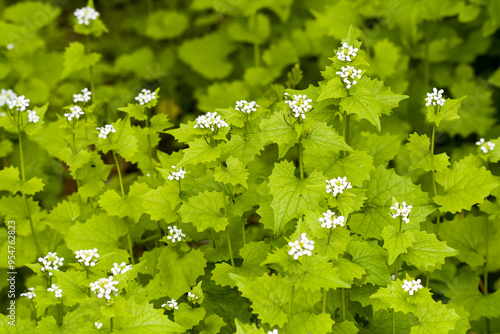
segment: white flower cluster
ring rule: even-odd
[[[182,237],[185,237],[185,234],[182,233],[182,230],[177,228],[177,226],[172,226],[174,227],[168,226],[169,234],[171,234],[167,236],[167,239],[172,241],[172,243],[174,243],[182,240]]]
[[[323,213],[324,217],[319,218],[319,220],[322,224],[321,223],[321,227],[325,227],[329,229],[334,228],[338,226],[342,226],[343,228],[345,221],[345,217],[343,216],[337,216],[333,211],[329,210],[325,213]]]
[[[440,105],[438,106],[443,106],[445,102],[445,100],[443,97],[444,90],[442,89],[438,90],[437,88],[433,88],[433,92],[431,93],[427,93],[426,102],[426,106],[430,106],[431,105],[435,106]]]
[[[96,294],[98,298],[105,298],[106,300],[110,300],[111,296],[111,292],[112,293],[116,296],[118,292],[118,290],[115,286],[120,282],[113,280],[113,276],[109,276],[109,278],[101,278],[97,281],[90,283],[91,291],[95,293]]]
[[[342,194],[344,190],[352,188],[352,186],[350,182],[348,182],[346,177],[340,178],[342,177],[338,177],[330,180],[326,180],[327,184],[326,187],[326,191],[327,193],[331,193],[335,198],[338,194]]]
[[[169,300],[171,301],[167,301],[167,303],[162,304],[161,308],[166,307],[170,310],[174,309],[178,309],[178,304],[176,300],[174,299]]]
[[[341,71],[335,72],[343,79],[344,85],[345,83],[347,89],[351,88],[351,86],[356,84],[357,83],[357,79],[360,79],[362,70],[360,68],[359,70],[352,66],[345,66],[341,67]]]
[[[61,298],[63,290],[58,286],[56,284],[52,284],[50,288],[47,288],[47,291],[54,292],[56,298]]]
[[[424,288],[423,287],[421,284],[421,280],[419,279],[410,281],[404,280],[404,284],[402,286],[403,290],[409,292],[410,295],[412,295],[417,291],[420,289]]]
[[[193,302],[195,302],[200,298],[193,293],[192,292],[188,292],[188,299],[187,297],[188,301],[195,303]]]
[[[86,7],[80,8],[75,10],[74,15],[77,19],[77,20],[80,25],[84,24],[85,25],[89,25],[89,20],[96,20],[99,16],[100,14],[94,8],[90,7]]]
[[[14,49],[15,45],[13,43],[9,43],[10,44],[7,44],[6,48],[8,49],[6,50],[10,50]]]
[[[271,331],[268,331],[268,334],[279,334],[278,330],[276,329],[275,329]]]
[[[411,213],[412,205],[407,205],[405,201],[403,201],[401,205],[397,202],[396,202],[394,206],[390,208],[391,210],[392,218],[395,218],[399,216],[402,216],[403,221],[408,224],[410,222],[409,215]]]
[[[65,117],[70,121],[74,118],[79,119],[80,116],[85,114],[84,113],[81,107],[78,106],[74,106],[70,108],[71,113],[65,113],[64,116]]]
[[[17,96],[11,99],[7,100],[7,102],[9,109],[17,108],[18,111],[24,111],[29,105],[30,100],[25,98],[24,94],[20,96]]]
[[[113,268],[111,268],[111,272],[115,275],[122,274],[130,270],[132,270],[132,265],[128,265],[124,262],[123,262],[119,265],[116,263],[113,264]]]
[[[312,101],[312,99],[308,99],[306,95],[294,95],[292,100],[292,97],[291,99],[288,93],[285,93],[285,103],[287,103],[291,109],[294,114],[292,115],[297,118],[302,117],[300,118],[305,119],[305,113],[309,111],[313,108],[310,104]]]
[[[181,166],[177,171],[171,172],[169,176],[168,177],[169,180],[178,180],[183,179],[186,173],[186,172]],[[171,167],[174,169],[176,169],[176,167],[174,166]]]
[[[239,100],[241,101],[237,101],[236,104],[235,110],[237,110],[243,113],[247,113],[248,114],[252,112],[258,110],[255,108],[260,107],[255,103],[257,102],[253,101]]]
[[[288,254],[292,256],[296,260],[300,257],[304,255],[312,256],[312,250],[314,250],[314,241],[310,240],[306,237],[306,233],[302,233],[299,239],[294,242],[289,242],[288,244],[291,248]]]
[[[349,46],[346,42],[341,45],[341,50],[336,52],[337,56],[337,58],[341,61],[345,61],[350,62],[355,58],[357,54],[358,48],[354,48],[353,46]]]
[[[93,93],[86,88],[84,88],[81,92],[83,93],[81,94],[75,94],[73,95],[74,101],[74,103],[81,102],[88,102],[91,98],[91,94]]]
[[[196,128],[206,128],[212,130],[210,131],[214,131],[217,129],[224,127],[228,127],[228,125],[225,121],[221,119],[220,115],[217,115],[217,112],[207,112],[206,115],[201,115],[196,118],[196,120],[197,124],[193,127]]]
[[[108,124],[103,127],[100,127],[96,129],[100,131],[100,134],[97,136],[104,139],[106,139],[108,134],[112,132],[115,133],[117,132],[113,126],[113,125]]]
[[[63,265],[64,258],[60,258],[58,257],[56,252],[52,253],[53,252],[49,252],[44,258],[38,258],[38,260],[42,265],[41,271],[43,272],[50,269],[56,270],[60,270],[58,268]],[[48,272],[48,276],[52,276],[52,273]]]
[[[489,151],[493,151],[495,147],[495,145],[494,143],[490,141],[487,142],[486,143],[484,138],[481,138],[476,144],[483,153],[488,153]]]
[[[40,119],[38,115],[37,116],[36,111],[32,110],[28,110],[28,121],[30,122],[37,123]]]
[[[8,102],[17,98],[17,94],[12,91],[11,89],[5,90],[6,89],[1,89],[0,92],[0,107],[3,107],[6,103],[8,106]]]
[[[78,259],[78,262],[82,263],[86,266],[95,266],[99,257],[98,251],[97,248],[92,249],[75,251],[75,258]]]
[[[28,299],[32,299],[36,297],[36,295],[34,291],[34,288],[32,287],[28,289],[29,291],[25,293],[21,293],[20,296],[23,297],[27,297]]]
[[[102,326],[103,325],[101,321],[99,320],[95,322],[95,325],[97,329],[100,329]]]
[[[151,92],[151,91],[146,89],[142,89],[141,93],[136,97],[135,96],[135,100],[139,101],[139,104],[142,105],[146,104],[155,99],[156,97],[156,92]]]

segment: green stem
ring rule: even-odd
[[[326,302],[327,292],[325,288],[322,288],[323,296],[322,313],[326,313]]]
[[[228,245],[231,263],[231,264],[233,267],[235,266],[232,249],[230,236],[229,233],[229,229],[227,229],[226,234]],[[225,215],[227,219],[228,217],[227,198],[227,196],[225,190],[224,184],[222,184],[223,195],[224,201],[224,205]]]
[[[247,244],[246,243],[246,219],[243,219],[242,222],[242,229],[243,245]]]
[[[289,324],[291,320],[292,315],[291,314],[292,307],[294,295],[294,286],[292,286],[290,301],[288,311],[287,317],[286,334],[290,334],[291,333],[289,330]]]
[[[299,163],[300,175],[300,179],[303,180],[304,178],[303,158],[303,156],[302,142],[301,141],[302,137],[299,137],[298,149],[299,157]]]
[[[431,148],[430,148],[432,157],[434,155],[435,141],[435,136],[436,126],[434,123],[433,125],[431,137]],[[440,212],[438,208],[437,212],[436,231],[436,235],[439,239],[440,218]],[[432,182],[434,194],[434,196],[437,196],[437,188],[435,178],[435,173],[436,172],[432,171]]]
[[[110,332],[113,332],[113,317],[111,317],[110,320]]]
[[[157,237],[155,239],[155,246],[158,247],[159,247],[159,243],[161,238],[161,230],[160,223],[158,220],[157,225],[157,231],[156,233]]]
[[[63,304],[62,299],[58,306],[58,314],[59,322],[59,326],[62,326],[63,324]]]
[[[394,281],[398,279],[399,268],[400,264],[400,256],[398,256],[396,260],[395,271],[394,277]],[[400,217],[399,233],[401,234],[402,228],[402,217]]]
[[[133,246],[130,234],[130,230],[127,234],[127,235],[129,250],[130,255],[132,264],[135,264],[135,261],[133,253]]]
[[[327,245],[331,244],[330,243],[331,236],[333,228],[330,228],[330,231],[328,236]]]
[[[36,307],[33,300],[31,300],[32,306],[33,306],[34,316],[35,323],[37,326],[37,316]]]
[[[345,288],[341,288],[341,296],[342,314],[342,318],[344,322],[346,319],[346,307]]]
[[[125,194],[124,189],[123,182],[122,178],[120,165],[119,165],[117,157],[114,151],[112,151],[113,156],[117,170],[121,191],[122,197],[125,198]]]
[[[153,185],[155,181],[154,170],[152,155],[152,150],[150,136],[149,132],[148,131],[147,140],[148,144],[148,148],[147,150],[150,168],[150,175]],[[147,114],[146,116],[146,127],[150,128],[149,127],[149,119]]]
[[[92,98],[94,102],[96,101],[96,97],[94,81],[93,66],[92,64],[89,68],[90,85],[91,87]],[[88,34],[86,37],[86,52],[89,57],[90,55],[90,38]]]
[[[484,295],[487,296],[488,294],[488,272],[487,268],[489,251],[489,221],[488,219],[486,224],[485,251],[485,263],[483,271],[484,271],[483,275],[484,287]],[[486,327],[486,334],[490,334],[490,322],[488,317],[485,317]]]
[[[393,334],[396,334],[396,328],[395,315],[395,311],[396,310],[392,309],[392,326]]]
[[[255,35],[254,46],[254,61],[255,67],[260,67],[260,47],[258,39],[257,28],[258,30],[257,23],[257,11],[252,17]]]
[[[209,230],[211,231],[211,235],[214,245],[215,250],[218,247],[216,241],[215,234],[213,228]]]
[[[349,116],[346,111],[344,111],[343,116],[343,132],[344,140],[347,145],[349,145]],[[348,156],[348,152],[344,150],[343,154],[344,158]]]
[[[182,190],[181,189],[181,179],[178,180],[179,192],[179,197],[180,195]]]

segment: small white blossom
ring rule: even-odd
[[[39,117],[36,113],[36,111],[30,110],[28,110],[28,121],[31,122],[35,123],[39,122],[40,118]]]
[[[349,46],[347,43],[343,43],[341,47],[341,50],[336,52],[338,60],[350,62],[355,58],[357,54],[358,48],[354,48],[353,46]]]
[[[185,237],[185,234],[182,233],[182,230],[177,228],[177,226],[172,226],[174,227],[168,226],[169,234],[167,237],[167,239],[172,241],[172,243],[178,242],[182,240],[183,237]]]
[[[98,251],[97,248],[93,248],[95,249],[81,250],[75,251],[75,258],[79,260],[77,261],[88,267],[89,266],[95,266],[99,257]]]
[[[34,288],[32,287],[28,289],[29,291],[25,293],[21,293],[20,296],[22,297],[26,297],[31,300],[32,299],[36,297],[36,295],[34,291]]]
[[[84,113],[81,107],[78,106],[74,106],[70,108],[71,113],[65,113],[64,116],[65,117],[70,121],[74,118],[79,119],[80,116],[85,114]]]
[[[433,92],[431,93],[427,93],[426,102],[426,106],[430,106],[431,105],[435,106],[440,105],[438,106],[443,106],[445,102],[445,100],[443,97],[444,90],[442,89],[438,90],[437,88],[433,88]]]
[[[177,171],[171,172],[169,176],[168,177],[169,180],[178,180],[183,179],[186,173],[186,172],[181,166]],[[174,169],[176,169],[176,167],[174,166],[171,167]]]
[[[306,233],[302,233],[299,239],[293,242],[289,242],[288,244],[291,248],[288,254],[292,256],[296,260],[300,257],[304,255],[312,256],[312,250],[314,250],[314,241],[310,240],[306,237]]]
[[[404,280],[404,284],[402,286],[403,289],[411,295],[415,294],[414,293],[420,289],[424,288],[423,287],[421,284],[421,280],[419,279],[410,281]]]
[[[111,268],[111,272],[115,275],[122,274],[132,269],[132,265],[128,265],[124,262],[123,262],[119,265],[116,263],[113,264],[113,268]]]
[[[90,7],[86,7],[80,8],[75,10],[74,15],[77,19],[78,23],[81,25],[88,25],[90,24],[89,20],[97,20],[100,14],[94,8]]]
[[[174,309],[178,309],[178,304],[175,299],[171,299],[170,301],[167,301],[167,303],[162,304],[162,308],[166,307],[166,308],[170,310]]]
[[[98,137],[105,139],[107,138],[108,134],[112,132],[115,133],[117,132],[113,126],[113,125],[108,124],[103,127],[98,128],[96,129],[100,131],[100,135],[99,133]]]
[[[138,100],[140,105],[144,105],[153,100],[156,98],[156,92],[151,92],[151,91],[146,89],[142,89],[141,93],[136,97],[135,96],[135,100]]]
[[[487,142],[486,143],[484,138],[481,138],[476,144],[482,152],[486,154],[487,153],[490,151],[493,151],[495,147],[495,145],[494,143],[490,141]]]
[[[52,284],[50,288],[47,288],[47,291],[54,292],[56,298],[61,298],[63,290],[58,286],[56,284]]]
[[[243,113],[247,113],[248,114],[252,112],[258,110],[255,108],[260,107],[255,103],[257,102],[253,101],[239,100],[241,101],[237,101],[236,104],[235,110],[237,110]]]
[[[200,298],[193,293],[192,292],[188,292],[188,299],[187,297],[188,301],[195,303],[193,302],[195,302]]]
[[[103,325],[101,321],[99,320],[94,323],[97,329],[100,329],[102,326]]]
[[[326,180],[327,184],[326,187],[326,191],[327,193],[331,193],[335,198],[338,194],[342,194],[344,190],[352,188],[352,186],[350,182],[348,182],[346,177],[340,178],[342,177],[338,177],[330,180]]]
[[[16,46],[12,43],[10,43],[6,46],[7,50],[11,50]]]
[[[10,89],[4,90],[6,89],[1,89],[0,92],[0,107],[3,107],[6,103],[7,105],[9,100],[14,100],[17,98],[17,94],[15,93]]]
[[[115,286],[120,282],[113,280],[113,276],[109,276],[109,278],[102,278],[97,281],[94,282],[89,284],[91,288],[91,291],[95,293],[96,294],[98,298],[105,298],[106,300],[110,300],[111,296],[111,292],[112,293],[116,296],[118,292],[118,290]]]
[[[309,104],[312,102],[312,99],[308,99],[306,95],[295,95],[291,99],[288,93],[285,93],[285,103],[287,103],[291,109],[293,113],[293,116],[297,118],[302,117],[300,118],[305,119],[305,113],[309,111],[313,108],[313,106]]]
[[[338,226],[342,226],[343,228],[345,221],[345,217],[343,216],[337,216],[333,211],[329,210],[325,213],[323,213],[324,217],[319,218],[319,220],[322,224],[321,223],[321,227],[325,227],[329,229],[334,228]]]
[[[93,93],[86,88],[84,88],[81,92],[83,93],[81,94],[75,94],[73,95],[74,101],[74,103],[81,102],[88,102],[91,98],[91,94]]]
[[[271,331],[268,331],[268,334],[279,334],[278,330],[276,329],[275,329]]]
[[[225,121],[221,119],[220,115],[217,115],[217,112],[208,112],[204,115],[199,115],[196,119],[197,124],[193,127],[195,128],[210,129],[211,131],[215,131],[220,128],[224,127],[228,127],[228,125]]]
[[[346,66],[341,68],[341,71],[336,72],[336,74],[340,75],[347,89],[351,88],[351,86],[356,84],[358,79],[362,78],[361,77],[362,70],[360,68],[359,70],[354,67],[350,66]]]
[[[42,265],[41,271],[43,272],[50,269],[56,270],[60,270],[58,268],[63,265],[64,258],[60,258],[58,257],[56,252],[52,253],[53,252],[49,252],[44,258],[38,258],[38,260]],[[52,276],[52,273],[48,272],[48,276]]]
[[[405,201],[403,201],[401,205],[397,202],[395,203],[393,207],[390,208],[391,212],[392,218],[395,218],[399,216],[402,216],[403,222],[404,220],[406,224],[410,223],[409,214],[411,213],[412,205],[407,205]]]
[[[20,96],[18,96],[12,99],[7,100],[8,107],[11,109],[15,108],[13,107],[17,108],[18,111],[24,111],[29,105],[30,100],[25,98],[24,94]]]

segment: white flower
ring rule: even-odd
[[[100,14],[94,8],[90,7],[84,7],[75,10],[74,15],[77,19],[77,20],[80,25],[84,24],[85,25],[89,25],[89,20],[96,20],[99,16]]]
[[[26,297],[31,300],[32,299],[36,297],[36,295],[34,291],[34,288],[32,287],[28,289],[29,291],[25,293],[21,293],[20,296],[25,297]]]
[[[167,237],[167,239],[172,241],[172,243],[174,243],[182,240],[182,237],[186,237],[185,236],[182,232],[182,230],[177,228],[177,226],[172,226],[174,227],[168,226],[169,234]]]
[[[257,102],[253,101],[239,100],[241,101],[237,101],[236,104],[235,110],[237,110],[243,113],[247,113],[248,114],[252,112],[258,110],[255,108],[260,107],[255,103]]]
[[[484,138],[481,138],[476,144],[482,152],[486,154],[487,153],[490,151],[493,151],[495,147],[495,145],[494,143],[490,141],[487,142],[486,143]]]
[[[228,127],[228,125],[225,121],[221,119],[220,115],[217,115],[217,112],[207,112],[206,115],[201,115],[196,118],[196,120],[197,124],[193,127],[195,128],[199,128],[198,127],[203,129],[206,128],[211,130],[212,131],[216,131],[216,129],[218,129],[222,127]]]
[[[167,301],[167,303],[162,304],[162,308],[165,307],[170,310],[174,309],[178,309],[178,304],[175,299],[171,299],[170,301]]]
[[[341,50],[336,52],[338,60],[344,61],[351,62],[356,56],[358,49],[348,45],[347,43],[343,43],[341,47]]]
[[[424,288],[423,287],[421,284],[421,280],[419,279],[410,281],[404,280],[404,284],[402,286],[403,290],[409,292],[410,295],[412,295],[417,291],[420,289]]]
[[[6,46],[7,50],[11,50],[16,46],[12,43],[10,43]]]
[[[192,292],[188,292],[188,299],[187,297],[188,301],[195,303],[193,302],[195,302],[200,298],[193,293]]]
[[[97,329],[100,329],[102,326],[102,322],[99,320],[94,323]]]
[[[97,248],[93,248],[95,249],[81,250],[75,251],[75,258],[79,260],[77,261],[84,264],[82,265],[89,266],[95,266],[99,257],[98,251]]]
[[[91,291],[95,293],[96,294],[98,298],[105,298],[106,300],[110,300],[111,296],[111,292],[112,293],[116,296],[118,292],[118,290],[115,286],[120,282],[113,280],[113,276],[109,276],[109,278],[102,278],[97,281],[94,282],[89,284],[91,288]]]
[[[29,105],[30,100],[25,98],[25,96],[23,95],[21,95],[8,100],[7,101],[8,106],[11,110],[12,109],[15,107],[16,107],[18,111],[24,111]]]
[[[350,182],[348,182],[346,177],[340,178],[342,177],[338,177],[330,180],[326,180],[327,183],[326,188],[326,192],[330,194],[330,191],[335,198],[338,194],[342,194],[344,190],[352,188],[352,186]]]
[[[40,119],[38,115],[37,117],[36,111],[28,110],[28,121],[30,122],[37,123]]]
[[[306,233],[302,233],[298,241],[290,242],[288,244],[291,248],[288,254],[292,256],[296,260],[300,257],[304,255],[312,256],[312,250],[314,250],[314,241],[309,240],[306,236]]]
[[[138,100],[140,105],[144,105],[153,100],[156,98],[156,92],[151,92],[151,91],[146,89],[142,89],[141,93],[136,97],[135,96],[135,100]]]
[[[278,330],[276,329],[275,329],[271,331],[268,331],[268,334],[279,334]]]
[[[438,106],[443,106],[445,102],[445,100],[442,95],[444,91],[443,89],[438,90],[437,88],[433,88],[433,92],[431,93],[427,93],[426,104],[426,106],[430,106],[431,105],[435,106],[440,105]]]
[[[305,119],[305,113],[309,111],[313,108],[310,104],[312,101],[312,99],[308,99],[306,95],[294,95],[292,100],[292,97],[291,99],[288,93],[285,93],[285,103],[287,103],[291,109],[294,114],[292,115],[297,118],[302,117],[300,118]]]
[[[100,134],[97,136],[104,139],[106,139],[108,134],[111,132],[116,133],[116,131],[113,125],[108,124],[103,127],[98,128],[96,129],[100,131]]]
[[[65,117],[70,121],[74,118],[78,119],[81,115],[84,115],[83,109],[78,106],[74,106],[70,108],[71,113],[65,113],[64,116]]]
[[[113,264],[113,268],[111,268],[112,273],[115,275],[122,274],[132,269],[132,265],[128,265],[124,262],[123,262],[119,265],[116,263]]]
[[[325,227],[329,229],[334,228],[338,226],[344,226],[345,218],[344,216],[336,216],[335,213],[330,210],[329,210],[325,213],[323,213],[324,217],[319,218],[319,221],[322,222],[321,227]]]
[[[93,93],[86,88],[84,88],[81,92],[83,93],[81,94],[75,94],[73,95],[74,99],[74,103],[81,102],[88,102],[91,98],[91,94]]]
[[[351,86],[356,84],[357,83],[357,79],[360,79],[362,70],[359,69],[359,70],[354,67],[350,66],[346,66],[341,68],[341,71],[335,72],[343,79],[344,85],[345,83],[347,89],[351,88]]]
[[[7,105],[9,100],[14,100],[16,97],[17,99],[17,94],[12,91],[11,89],[5,90],[6,89],[1,89],[0,92],[0,107],[3,107],[6,103]]]
[[[52,253],[53,252],[49,252],[44,258],[38,258],[38,260],[42,265],[41,271],[43,272],[50,269],[55,270],[59,270],[58,268],[63,265],[64,258],[60,258],[58,257],[56,252]],[[52,276],[52,273],[48,272],[48,276]]]
[[[56,284],[52,284],[50,288],[47,288],[47,291],[54,292],[56,298],[61,298],[63,290],[58,286]]]
[[[186,172],[181,166],[177,171],[171,172],[169,176],[168,177],[169,180],[178,180],[183,179],[186,173]],[[174,166],[171,167],[174,169],[176,169],[176,167]]]
[[[393,207],[390,207],[392,218],[395,218],[399,216],[402,216],[403,222],[404,220],[406,224],[410,223],[409,214],[411,213],[412,205],[407,205],[405,201],[403,201],[401,205],[397,202],[395,203]]]

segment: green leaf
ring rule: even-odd
[[[236,329],[236,334],[264,334],[264,332],[262,328],[257,328],[255,324],[245,324],[241,323],[238,319],[235,319]]]
[[[440,210],[455,213],[461,211],[462,209],[471,210],[472,205],[482,203],[492,190],[500,185],[498,177],[494,176],[484,167],[479,168],[468,162],[468,160],[462,160],[453,164],[452,168],[435,174],[435,181],[444,187],[444,193],[434,197],[434,201],[441,206]]]
[[[145,113],[145,107],[142,105],[136,104],[132,104],[128,103],[126,107],[121,107],[117,109],[124,112],[125,112],[131,117],[135,118],[138,120],[145,120],[147,119],[147,115]]]
[[[442,153],[437,155],[432,155],[430,151],[430,141],[426,134],[420,136],[416,133],[410,135],[409,140],[407,147],[410,152],[410,162],[409,171],[421,168],[426,171],[443,171],[448,168],[449,162],[449,158],[446,153]]]
[[[149,191],[142,198],[142,205],[144,209],[144,212],[150,215],[152,219],[158,221],[162,219],[167,223],[175,222],[179,216],[175,211],[177,205],[181,203],[181,199],[179,197],[179,190],[177,184],[171,182],[165,184],[165,185]]]
[[[335,323],[332,328],[332,334],[355,334],[359,332],[359,330],[356,326],[354,322],[349,321],[345,321],[340,323]]]
[[[364,182],[370,179],[370,172],[375,168],[373,165],[373,157],[362,151],[354,151],[347,156],[337,159],[334,163],[330,165],[325,174],[328,180],[340,176],[345,176],[353,186],[362,187]]]
[[[319,157],[324,156],[334,156],[341,151],[351,152],[352,150],[345,142],[342,136],[341,136],[331,127],[321,122],[314,122],[307,131],[307,135],[302,140],[304,151],[304,155],[307,156]]]
[[[10,167],[6,167],[2,170],[0,170],[0,178],[2,181],[0,185],[0,190],[5,190],[9,191],[13,194],[20,192],[25,195],[32,195],[43,190],[44,186],[42,179],[34,177],[25,182],[22,181],[19,176],[19,171],[17,167],[11,166]]]
[[[452,248],[447,246],[445,242],[437,240],[435,234],[429,234],[422,231],[412,230],[411,232],[414,236],[415,240],[410,248],[409,248],[407,253],[401,255],[401,259],[404,260],[408,264],[417,267],[419,270],[432,272],[435,268],[439,269],[444,262],[446,257],[456,256],[458,252]]]
[[[57,206],[53,208],[48,217],[48,225],[53,229],[57,231],[63,235],[67,234],[71,226],[73,226],[76,219],[80,217],[80,208],[78,203],[67,201],[60,201]]]
[[[186,303],[182,303],[178,305],[178,309],[174,310],[174,318],[177,323],[182,326],[186,329],[190,329],[197,325],[204,318],[205,314],[205,310],[201,307],[193,308]]]
[[[138,141],[135,135],[134,128],[130,124],[130,118],[127,117],[123,119],[120,119],[114,123],[114,128],[116,129],[116,133],[110,133],[106,139],[98,138],[98,145],[99,149],[106,153],[112,150],[127,160],[131,161],[134,157],[138,149]]]
[[[225,184],[231,184],[235,187],[238,183],[248,189],[247,180],[249,173],[245,168],[242,162],[237,159],[233,157],[229,157],[226,161],[227,168],[219,167],[215,168],[214,177],[216,181],[221,182]]]
[[[224,195],[222,192],[214,191],[206,191],[190,198],[188,202],[184,202],[182,206],[178,211],[184,222],[191,222],[200,233],[211,228],[216,232],[220,231],[225,229],[229,222],[227,217],[221,212],[225,205]]]
[[[364,268],[368,274],[366,278],[364,279],[363,284],[371,283],[377,285],[386,285],[390,280],[390,276],[389,269],[386,264],[386,252],[379,246],[375,244],[371,245],[366,242],[360,241],[353,241],[348,244],[347,252],[352,255],[352,262]]]
[[[437,113],[434,112],[434,105],[427,106],[427,120],[432,123],[434,123],[438,128],[441,121],[446,120],[448,121],[460,118],[460,117],[457,113],[461,107],[462,101],[468,96],[464,96],[458,99],[446,99],[444,105],[439,107]]]
[[[405,231],[399,232],[395,225],[387,225],[383,230],[381,234],[384,241],[384,247],[388,252],[389,255],[388,262],[390,266],[393,263],[399,255],[406,253],[409,247],[411,247],[415,239],[414,234],[410,231]]]
[[[390,209],[393,197],[400,202],[405,201],[408,205],[412,205],[412,210],[410,216],[410,221],[412,225],[418,226],[419,223],[425,220],[428,215],[435,210],[435,206],[430,200],[427,194],[421,191],[419,186],[414,185],[408,176],[404,177],[398,176],[393,169],[388,169],[381,166],[371,172],[371,178],[367,185],[367,200],[365,204],[366,212],[353,214],[348,223],[353,231],[360,234],[365,238],[374,238],[381,239],[381,231],[388,225],[398,225],[399,221],[391,216]]]
[[[34,201],[32,197],[10,196],[5,196],[0,199],[0,212],[4,217],[5,221],[12,220],[16,221],[16,235],[21,236],[28,236],[32,234],[31,224],[33,224],[35,231],[42,231],[47,226],[43,220],[46,216],[45,212],[41,210],[39,203],[40,202]]]
[[[85,277],[84,272],[80,271],[73,270],[69,270],[65,272],[57,271],[52,271],[53,275],[57,280],[57,284],[63,291],[64,302],[67,306],[71,306],[80,303],[88,303],[90,299],[87,295],[87,288],[89,288],[89,279]]]
[[[85,150],[80,150],[76,152],[69,147],[66,147],[58,152],[58,157],[66,163],[70,168],[73,172],[84,166],[86,164],[92,159],[92,153]]]
[[[61,14],[61,8],[52,5],[48,3],[43,3],[32,1],[25,1],[27,2],[13,4],[5,8],[3,15],[4,20],[18,24],[21,26],[25,26],[25,29],[29,29],[34,33],[39,29],[49,24]]]
[[[144,212],[142,203],[145,195],[150,189],[145,183],[134,182],[130,187],[129,193],[125,197],[121,197],[115,190],[109,190],[100,196],[99,205],[110,215],[120,217],[118,218],[130,217],[137,223]]]
[[[148,15],[146,22],[146,28],[145,35],[156,40],[171,39],[176,37],[180,35],[185,31],[188,26],[189,21],[185,14],[177,11],[158,10]]]
[[[278,110],[268,119],[263,119],[260,124],[261,134],[261,138],[263,143],[270,143],[268,142],[277,143],[279,152],[278,158],[282,158],[287,152],[291,148],[298,142],[299,135],[295,129],[291,126],[285,122],[284,117],[285,112]]]
[[[239,159],[243,164],[245,166],[250,162],[254,160],[256,155],[260,155],[262,150],[264,150],[264,144],[260,135],[256,135],[250,136],[247,141],[243,136],[232,134],[231,138],[223,148],[222,157],[225,158],[229,156]]]
[[[87,69],[92,66],[96,64],[100,59],[101,55],[97,53],[92,53],[87,55],[85,51],[84,45],[78,42],[73,42],[65,49],[64,58],[64,70],[62,74],[62,78],[66,78],[71,74],[75,72]]]
[[[236,41],[250,43],[255,43],[262,44],[266,41],[269,36],[271,30],[270,21],[267,15],[261,13],[257,13],[252,17],[236,19],[229,23],[229,27],[228,32],[232,39]]]
[[[272,174],[269,178],[269,191],[273,198],[271,203],[274,213],[274,229],[275,233],[281,233],[284,229],[285,225],[291,220],[300,218],[305,210],[314,210],[319,202],[324,196],[324,189],[323,185],[326,180],[320,172],[314,171],[305,180],[300,180],[294,176],[295,168],[292,162],[283,161],[275,164]]]
[[[380,131],[381,129],[380,119],[382,112],[382,108],[378,100],[374,98],[371,92],[367,89],[363,87],[358,87],[353,94],[341,100],[340,105],[346,112],[349,116],[351,114],[355,114],[361,119],[366,119],[372,124]]]
[[[203,163],[210,162],[217,160],[220,156],[222,151],[222,145],[218,145],[214,147],[210,146],[204,139],[199,138],[188,144],[189,148],[184,150],[184,155],[180,162],[178,163],[177,167],[185,166],[189,164],[195,165],[199,163]]]
[[[77,179],[81,181],[80,186],[78,190],[79,195],[84,199],[95,196],[100,193],[105,186],[105,182],[108,178],[110,172],[114,165],[105,165],[99,156],[94,156],[90,162],[86,164],[81,168],[75,171],[74,175]]]
[[[338,75],[327,82],[322,88],[321,94],[319,96],[317,100],[317,102],[332,98],[346,98],[347,96],[347,90],[344,84]]]
[[[168,247],[164,247],[159,257],[157,266],[161,279],[161,285],[165,287],[169,293],[170,298],[178,299],[182,295],[190,291],[192,286],[196,285],[196,281],[199,276],[204,275],[204,269],[207,262],[204,258],[203,252],[199,250],[192,250],[186,254],[179,254],[174,248]]]
[[[213,314],[204,319],[205,320],[201,323],[203,324],[199,326],[199,334],[219,334],[220,332],[221,327],[225,326],[225,323],[222,318],[215,314]]]

